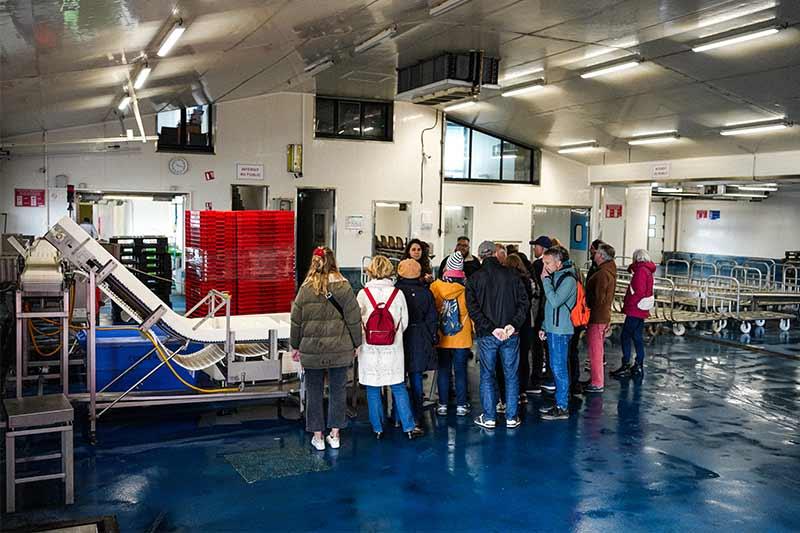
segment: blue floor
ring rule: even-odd
[[[32,508],[54,498],[44,484],[20,497],[22,511],[4,518],[4,527],[22,527],[33,522],[95,515],[116,515],[123,531],[439,530],[540,531],[800,531],[800,367],[797,360],[683,337],[661,336],[650,347],[644,380],[608,381],[605,394],[573,402],[569,421],[543,422],[537,417],[538,399],[528,404],[524,424],[517,430],[480,431],[469,418],[425,416],[426,437],[408,442],[398,432],[376,442],[364,415],[344,432],[340,451],[312,452],[299,422],[274,419],[274,408],[244,406],[233,412],[159,410],[111,419],[99,425],[99,444],[92,449],[79,439],[76,451],[76,505]],[[618,366],[618,348],[609,349],[609,369]],[[778,334],[767,333],[760,342],[787,343]]]

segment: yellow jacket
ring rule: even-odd
[[[435,280],[430,287],[435,299],[437,309],[437,313],[441,313],[444,300],[450,300],[455,299],[458,304],[461,324],[462,328],[460,332],[452,336],[445,336],[440,329],[439,333],[439,348],[472,348],[473,342],[473,331],[472,322],[469,316],[467,308],[465,295],[466,289],[462,284],[446,282],[441,280]]]

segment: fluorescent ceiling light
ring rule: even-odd
[[[592,140],[590,141],[585,141],[581,143],[576,143],[559,147],[558,154],[578,153],[582,152],[593,151],[597,149],[598,145],[596,140]]]
[[[663,193],[680,193],[684,190],[680,187],[658,187],[656,192]]]
[[[638,136],[627,141],[629,145],[638,145],[659,144],[673,142],[680,138],[676,131],[670,132],[661,132],[654,134],[647,134],[650,136]]]
[[[148,200],[152,201],[154,197],[150,196],[128,195],[115,195],[111,194],[111,195],[105,194],[107,195],[103,195],[103,199],[110,200],[124,200],[122,201],[131,200]]]
[[[504,74],[500,81],[504,82],[534,74],[544,71],[544,68],[540,66],[525,69],[521,69]]]
[[[375,203],[376,207],[395,208],[400,208],[400,203],[399,203],[378,202]]]
[[[734,193],[725,193],[721,196],[726,197],[749,198],[758,198],[763,199],[767,198],[767,195],[759,194]]]
[[[772,192],[777,192],[778,190],[777,184],[771,184],[749,185],[737,185],[734,184],[730,185],[740,190],[749,191]]]
[[[471,107],[477,105],[477,102],[474,100],[469,100],[467,101],[458,103],[442,108],[446,112],[451,112]]]
[[[171,50],[185,31],[182,20],[178,20],[175,24],[162,44],[157,53],[158,57],[164,57],[168,55]]]
[[[581,74],[581,78],[587,79],[612,73],[630,69],[638,66],[642,63],[638,60],[629,60],[624,62],[603,66],[593,69]]]
[[[633,134],[631,138],[648,137],[666,135],[670,135],[677,134],[677,130],[671,129],[669,130],[662,130],[647,132],[641,132]]]
[[[512,87],[502,92],[501,95],[504,97],[510,97],[525,94],[539,90],[544,87],[544,79],[539,79],[532,83],[520,86]]]
[[[744,126],[754,125],[763,123],[768,122],[774,122],[782,120],[786,118],[784,114],[779,116],[774,116],[769,118],[755,119],[737,122],[723,124],[727,128],[729,127]]]
[[[357,53],[361,53],[370,49],[378,45],[384,41],[394,36],[397,32],[397,25],[393,25],[355,46],[354,51]]]
[[[152,70],[149,66],[145,65],[139,72],[134,83],[134,89],[138,90],[142,88],[146,82]]]
[[[785,122],[778,122],[780,123],[762,124],[756,124],[749,126],[745,126],[721,130],[720,134],[724,136],[746,135],[751,134],[763,133],[785,129],[790,126]]]
[[[131,97],[129,95],[125,95],[120,101],[118,105],[118,109],[123,112],[129,105],[131,101]]]
[[[312,63],[305,67],[304,72],[309,75],[313,76],[329,68],[334,65],[334,61],[328,56],[326,56]]]
[[[753,40],[756,39],[766,37],[777,33],[781,30],[775,27],[749,32],[738,35],[709,42],[695,46],[691,49],[695,52],[702,52]]]
[[[707,18],[698,22],[697,27],[702,28],[718,24],[763,11],[777,6],[775,1],[769,1],[740,9],[734,10]]]
[[[470,0],[445,0],[430,8],[429,14],[434,17],[438,16],[458,7],[468,2]]]

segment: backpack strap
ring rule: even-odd
[[[370,302],[373,308],[373,310],[377,310],[378,306],[374,298],[369,289],[365,287],[364,291]]]
[[[399,291],[399,289],[395,288],[394,289],[389,298],[386,302],[385,305],[386,310],[390,307]],[[371,296],[370,295],[370,299],[375,307],[375,303]]]

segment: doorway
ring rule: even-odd
[[[590,241],[590,208],[586,207],[552,206],[533,206],[531,236],[531,240],[542,235],[558,239],[564,247],[568,249],[571,258],[577,267],[581,268],[588,262],[588,249]],[[533,251],[531,247],[531,257],[533,257]]]
[[[411,231],[411,202],[395,202],[375,201],[373,205],[373,255],[381,254],[390,258],[401,259],[405,247],[410,237]]]
[[[231,211],[248,210],[267,210],[268,187],[259,185],[249,185],[231,184]]]
[[[297,273],[298,283],[302,283],[315,248],[321,246],[326,246],[335,250],[335,189],[316,189],[304,188],[298,189],[297,196]]]
[[[444,211],[444,256],[448,256],[455,248],[459,237],[465,236],[472,242],[474,208],[470,206],[445,206]]]

